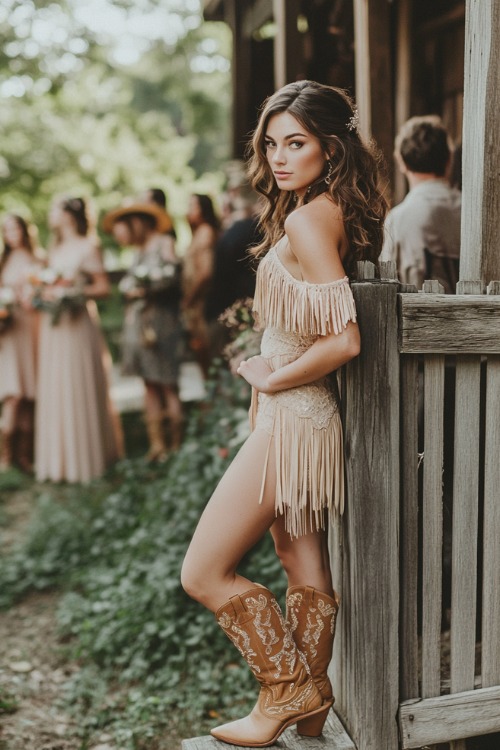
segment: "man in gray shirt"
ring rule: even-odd
[[[403,201],[389,212],[386,219],[384,244],[380,260],[396,260],[400,280],[404,283],[412,284],[421,289],[424,279],[437,279],[448,293],[454,293],[458,275],[460,243],[461,192],[450,186],[446,176],[452,158],[446,131],[438,116],[412,117],[401,128],[395,140],[395,157],[399,167],[408,180],[409,192]]]

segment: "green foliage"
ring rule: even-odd
[[[67,703],[86,717],[79,723],[85,733],[104,727],[115,732],[123,746],[136,748],[170,722],[177,708],[184,721],[205,719],[221,712],[231,716],[256,693],[252,677],[210,613],[188,598],[179,585],[180,567],[194,529],[205,504],[245,435],[248,392],[246,385],[223,371],[212,385],[205,405],[191,415],[184,444],[165,467],[150,467],[140,460],[122,462],[105,480],[83,489],[68,489],[60,496],[46,494],[40,498],[37,515],[22,546],[0,561],[0,602],[5,606],[31,588],[66,587],[59,611],[60,632],[68,641],[71,654],[86,666],[67,686]],[[282,597],[286,585],[269,535],[248,555],[241,572],[270,586]],[[114,685],[112,700],[103,698],[108,683]]]
[[[46,242],[45,220],[52,196],[66,192],[94,198],[97,214],[116,205],[127,195],[135,194],[154,184],[165,189],[173,216],[184,217],[189,192],[219,190],[222,186],[221,164],[228,158],[230,90],[229,81],[230,34],[225,24],[202,24],[200,2],[181,3],[176,0],[150,0],[139,3],[101,1],[93,19],[78,0],[67,0],[63,3],[5,1],[0,8],[0,78],[2,146],[0,157],[0,211],[18,211],[33,219],[42,229],[42,241]],[[144,29],[142,34],[134,29],[134,23]]]

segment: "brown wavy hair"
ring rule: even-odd
[[[34,245],[32,236],[30,232],[30,228],[28,224],[22,216],[15,214],[8,214],[4,220],[4,224],[9,219],[14,220],[17,224],[21,231],[22,235],[23,248],[34,255]],[[3,227],[2,226],[3,244],[4,246],[3,251],[0,255],[0,272],[2,271],[13,249],[10,244],[6,241]]]
[[[295,193],[278,188],[266,156],[265,137],[270,117],[287,111],[310,133],[318,139],[324,151],[331,155],[329,161],[325,160],[325,171],[307,190],[302,203],[307,203],[322,193],[328,193],[333,201],[342,211],[345,229],[350,249],[344,261],[345,272],[353,278],[358,260],[370,260],[376,264],[382,248],[384,219],[387,212],[388,204],[383,192],[380,178],[382,157],[373,143],[368,144],[363,141],[358,131],[355,105],[346,92],[338,88],[323,85],[313,81],[301,80],[287,85],[277,91],[264,102],[258,124],[249,147],[249,176],[253,187],[264,199],[260,222],[265,240],[251,251],[259,257],[283,235],[286,216],[297,206]],[[324,181],[330,168],[331,181],[329,185]]]

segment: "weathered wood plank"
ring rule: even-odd
[[[486,403],[485,447],[484,510],[483,543],[483,601],[482,624],[482,687],[500,685],[500,545],[499,541],[500,529],[500,504],[499,499],[500,477],[500,357],[490,357],[487,364]]]
[[[422,290],[424,293],[443,294],[444,292],[444,288],[438,280],[424,280]]]
[[[490,295],[455,295],[399,294],[400,334],[399,344],[401,353],[423,353],[440,352],[446,354],[475,354],[500,353],[500,298]]]
[[[284,731],[279,741],[279,747],[285,750],[325,750],[328,746],[338,750],[356,750],[356,746],[352,741],[334,711],[332,709],[326,722],[322,736],[318,738],[307,738],[299,736],[294,727]],[[183,740],[182,745],[182,750],[227,750],[228,745],[218,741],[209,735],[195,738]]]
[[[423,509],[422,573],[423,581],[422,606],[422,694],[424,698],[440,694],[440,653],[442,582],[442,541],[443,529],[442,484],[444,433],[444,396],[445,358],[441,355],[426,355],[424,362],[424,453],[423,476]]]
[[[418,358],[410,355],[401,357],[401,422],[402,428],[401,451],[402,490],[401,515],[401,623],[400,656],[401,671],[400,680],[400,696],[402,700],[419,697],[418,670],[417,592],[418,584],[418,414],[419,392]]]
[[[285,84],[297,80],[297,74],[300,70],[302,61],[301,46],[301,39],[297,25],[297,18],[300,12],[300,0],[272,0],[274,19],[277,26],[277,32],[274,42],[274,82],[276,90]]]
[[[408,701],[401,704],[399,712],[399,721],[402,750],[408,750],[424,746],[468,737],[485,735],[500,730],[500,686],[414,701]]]
[[[359,110],[361,129],[364,136],[368,138],[373,137],[384,154],[387,164],[391,163],[393,148],[393,96],[391,87],[386,85],[391,76],[391,21],[389,4],[384,0],[354,0],[353,5],[355,45],[355,81],[356,99]]]
[[[336,709],[359,750],[396,750],[398,746],[396,715],[399,701],[399,538],[399,358],[397,350],[396,282],[353,283],[362,341],[361,354],[345,368],[345,401],[344,399],[346,473],[348,496],[343,518],[345,539],[342,588],[341,655],[333,664],[334,693],[337,697]],[[348,676],[342,684],[342,673]]]
[[[491,280],[487,287],[487,294],[492,295],[500,295],[500,281],[496,280]]]
[[[500,170],[500,132],[499,123],[500,101],[500,67],[497,62],[500,48],[500,0],[469,0],[466,4],[464,106],[463,131],[463,170],[464,174],[460,266],[460,278],[481,278],[487,281],[500,278],[500,184],[498,177]]]
[[[379,263],[380,275],[380,280],[393,280],[397,281],[398,277],[397,270],[397,266],[396,262],[391,260],[392,261],[382,261]]]
[[[477,544],[478,522],[480,401],[480,357],[457,357],[456,372],[455,438],[453,493],[452,574],[451,655],[451,691],[456,692],[473,689],[474,685],[475,653],[475,627],[477,584]]]

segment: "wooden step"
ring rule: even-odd
[[[283,750],[324,750],[330,748],[337,750],[356,750],[356,746],[350,738],[336,714],[332,709],[326,723],[322,736],[315,738],[307,738],[299,736],[294,726],[286,730],[281,736],[276,746]],[[230,746],[210,736],[203,736],[198,738],[187,739],[182,742],[182,750],[228,750]]]

